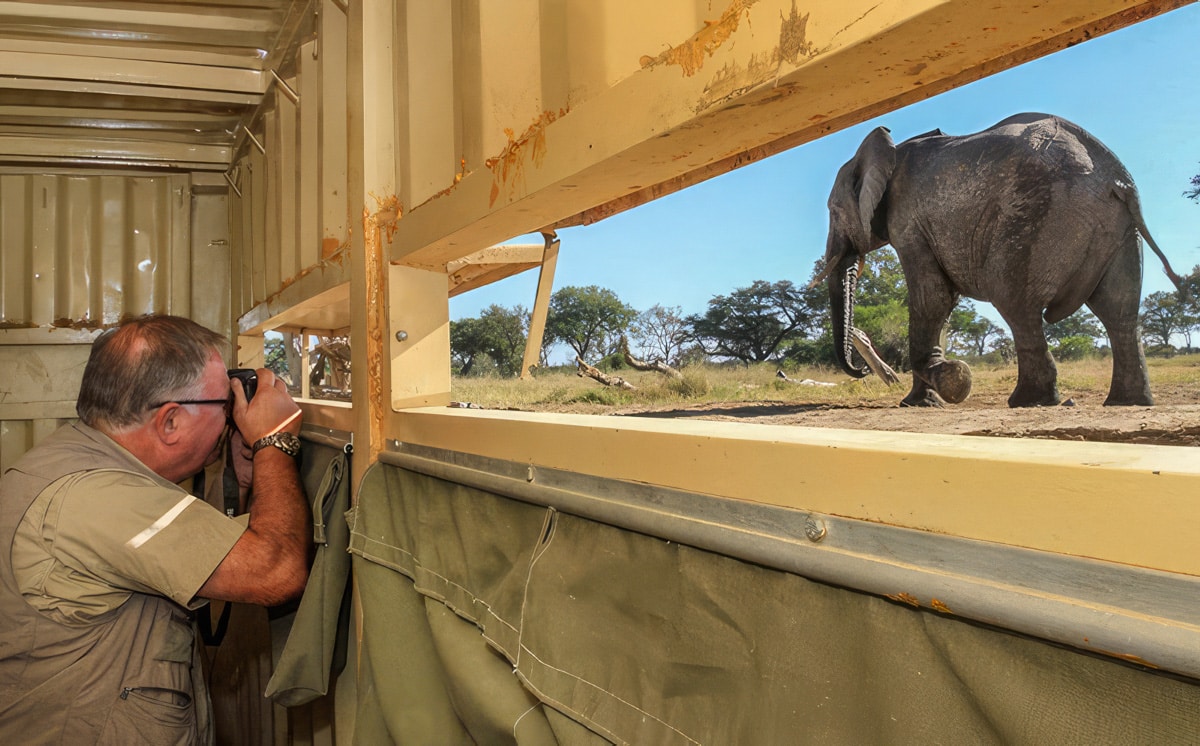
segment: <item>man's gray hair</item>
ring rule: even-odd
[[[122,320],[117,327],[104,331],[94,342],[84,371],[76,409],[79,417],[87,426],[121,428],[139,424],[145,419],[151,405],[187,395],[180,392],[198,385],[213,353],[223,354],[229,342],[222,336],[184,317],[151,314]]]

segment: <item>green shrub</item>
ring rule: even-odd
[[[1053,351],[1055,358],[1060,361],[1071,361],[1082,360],[1096,356],[1097,352],[1094,339],[1086,336],[1078,335],[1065,337]]]
[[[1177,352],[1176,348],[1171,345],[1150,345],[1145,347],[1144,354],[1148,357],[1157,357],[1170,358],[1174,357]]]

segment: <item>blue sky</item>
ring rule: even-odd
[[[1200,262],[1200,206],[1181,195],[1200,168],[1200,88],[1194,64],[1200,39],[1200,5],[1190,5],[822,138],[591,225],[563,230],[554,287],[597,285],[613,290],[622,300],[641,312],[655,304],[680,307],[685,314],[703,312],[709,299],[760,280],[807,282],[815,261],[823,254],[827,224],[826,200],[838,168],[851,157],[866,133],[879,124],[888,125],[896,142],[937,127],[950,134],[973,133],[1021,110],[1053,113],[1082,125],[1114,151],[1130,171],[1140,191],[1147,226],[1177,272],[1185,273]],[[536,269],[459,296],[450,303],[451,319],[476,316],[490,304],[532,307],[537,281]],[[1156,256],[1146,249],[1143,294],[1172,288]],[[513,238],[514,243],[541,243],[540,235]],[[999,321],[989,307],[977,303],[981,311]]]

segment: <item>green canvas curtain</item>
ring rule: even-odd
[[[350,550],[364,614],[355,743],[521,744],[877,744],[900,743],[1155,744],[1200,742],[1200,685],[793,575],[378,463],[364,478],[357,507],[350,512]]]
[[[275,644],[273,672],[264,692],[279,705],[294,706],[308,703],[328,693],[331,679],[345,666],[350,609],[348,579],[350,570],[349,528],[344,517],[350,502],[348,454],[343,450],[306,441],[300,463],[300,477],[312,506],[315,555],[308,582],[297,608],[292,612],[274,616],[271,622],[272,640]]]

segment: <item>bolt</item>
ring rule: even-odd
[[[806,537],[814,543],[822,541],[825,537],[827,532],[824,523],[819,519],[811,516],[806,519],[804,528]]]
[[[406,341],[408,337],[408,333],[402,330],[395,333],[395,337],[398,342],[402,342]]]

